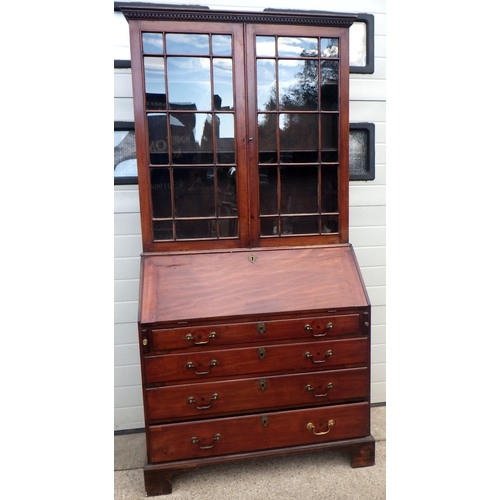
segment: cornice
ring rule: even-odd
[[[201,7],[191,8],[187,7],[177,8],[147,4],[123,4],[119,7],[127,21],[138,20],[192,21],[197,22],[257,23],[266,24],[295,24],[317,26],[348,27],[356,20],[357,14],[335,13],[312,11],[282,10],[267,9],[261,12],[245,12],[212,10]]]

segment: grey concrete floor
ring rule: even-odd
[[[350,464],[350,455],[346,453],[314,452],[281,457],[258,459],[235,463],[209,466],[185,472],[173,478],[173,494],[150,497],[159,500],[324,500],[378,500],[385,499],[386,447],[385,406],[371,408],[372,434],[376,441],[376,466],[353,469]],[[142,469],[145,457],[145,433],[115,435],[115,500],[133,500],[146,498]]]

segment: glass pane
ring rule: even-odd
[[[321,211],[324,213],[338,212],[338,172],[336,166],[328,167],[322,166],[321,173],[321,191],[322,195],[321,204]]]
[[[114,131],[114,177],[137,177],[137,165],[136,152],[135,131]]]
[[[167,60],[168,82],[169,106],[172,110],[172,104],[183,104],[194,105],[196,110],[211,110],[212,106],[212,97],[210,71],[210,59],[199,57],[169,57]]]
[[[259,158],[259,163],[277,163],[277,137],[276,133],[277,117],[275,114],[258,114],[258,136]]]
[[[150,170],[151,180],[151,192],[153,215],[154,218],[172,218],[170,175],[170,169],[166,168],[154,168]]]
[[[234,127],[234,114],[217,114],[215,119],[217,124],[216,132],[217,148],[217,163],[235,163]]]
[[[166,50],[168,54],[175,54],[186,55],[188,54],[209,55],[209,36],[207,35],[169,33],[171,34],[166,34]]]
[[[261,168],[259,170],[260,197],[260,213],[264,215],[271,214],[278,214],[278,174],[277,168]]]
[[[363,22],[354,22],[349,29],[349,58],[351,66],[366,66],[366,24]]]
[[[153,221],[153,228],[154,240],[172,240],[173,238],[172,221]]]
[[[204,217],[215,216],[214,179],[214,172],[213,168],[175,168],[173,173],[174,177],[174,191],[175,217]]]
[[[318,234],[319,232],[318,219],[320,218],[317,216],[306,216],[300,217],[297,216],[293,217],[282,217],[282,235],[299,234]]]
[[[357,174],[365,174],[368,170],[368,132],[365,130],[354,130],[350,131],[349,144],[349,167],[350,173]]]
[[[275,57],[275,37],[271,36],[256,36],[256,56],[268,56]]]
[[[318,162],[318,116],[315,114],[280,114],[280,139],[281,151],[280,162],[302,163],[307,162]]]
[[[338,39],[336,38],[329,39],[325,38],[321,38],[321,57],[326,58],[337,58],[339,54],[338,49]]]
[[[322,216],[321,219],[322,224],[321,231],[323,234],[334,233],[338,233],[339,231],[339,217],[337,216]]]
[[[338,61],[322,61],[321,66],[321,110],[338,110]]]
[[[177,220],[175,223],[176,231],[176,239],[216,239],[216,220],[189,220],[181,221]]]
[[[278,37],[278,56],[283,57],[294,57],[298,56],[303,57],[314,57],[318,55],[318,39],[314,38],[302,38]]]
[[[166,109],[165,78],[164,61],[162,57],[144,57],[145,84],[146,100],[146,105],[147,109]]]
[[[167,129],[166,114],[160,113],[154,114],[150,113],[147,115],[148,123],[149,144],[150,158],[150,162],[152,165],[169,164],[168,143]]]
[[[287,110],[317,110],[318,106],[318,62],[314,60],[300,61],[302,60],[280,60],[278,66],[279,90],[279,97],[278,95],[280,109]]]
[[[212,50],[214,55],[232,55],[232,39],[231,35],[212,35]]]
[[[318,167],[286,167],[281,169],[281,213],[287,214],[296,213],[318,213]]]
[[[161,33],[143,33],[142,35],[143,49],[143,53],[163,53],[163,37]]]
[[[217,110],[232,110],[234,106],[233,101],[233,68],[231,59],[213,59],[214,87],[214,108]]]
[[[268,218],[260,217],[260,234],[263,236],[271,236],[279,234],[279,223],[278,218]]]
[[[321,158],[323,162],[338,162],[338,114],[322,114],[322,145]]]
[[[257,105],[259,111],[269,111],[276,110],[276,68],[274,60],[262,59],[257,60]]]
[[[172,141],[172,148],[173,152],[172,159],[173,163],[180,164],[213,163],[213,137],[211,131],[211,126],[212,116],[207,114],[195,113],[185,112],[187,113],[174,113],[170,115],[170,130]]]
[[[218,203],[218,217],[234,217],[231,219],[218,220],[219,228],[219,237],[238,237],[238,232],[237,215],[238,217],[236,190],[236,169],[234,168],[221,168],[217,169],[217,181]]]

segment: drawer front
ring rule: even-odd
[[[369,357],[369,340],[363,339],[334,340],[310,343],[286,344],[207,351],[199,351],[149,357],[144,359],[145,375],[146,383],[153,383],[179,381],[183,380],[200,381],[213,378],[257,373],[262,374],[286,371],[302,371],[317,370],[344,365],[367,364]]]
[[[315,408],[245,416],[153,426],[149,427],[149,458],[152,463],[216,456],[292,446],[317,444],[326,442],[367,436],[369,432],[369,404],[365,402]]]
[[[217,324],[206,326],[199,326],[165,329],[149,329],[149,352],[168,351],[202,346],[207,347],[243,343],[250,343],[292,339],[310,339],[317,338],[321,339],[334,338],[341,335],[356,334],[367,334],[368,330],[365,322],[369,321],[368,313],[359,312],[351,314],[342,314],[313,318],[309,318],[226,324]]]
[[[286,375],[192,384],[186,384],[146,389],[146,401],[148,420],[198,419],[239,412],[249,413],[258,408],[262,411],[296,406],[309,406],[334,403],[334,402],[366,398],[369,393],[369,371],[367,367],[315,372],[303,374]]]

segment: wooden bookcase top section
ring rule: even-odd
[[[251,316],[319,311],[326,311],[336,308],[367,307],[369,303],[354,252],[350,244],[332,247],[317,247],[281,249],[254,249],[206,253],[146,254],[142,256],[142,266],[140,320],[142,324],[201,321],[217,318],[238,318]]]

